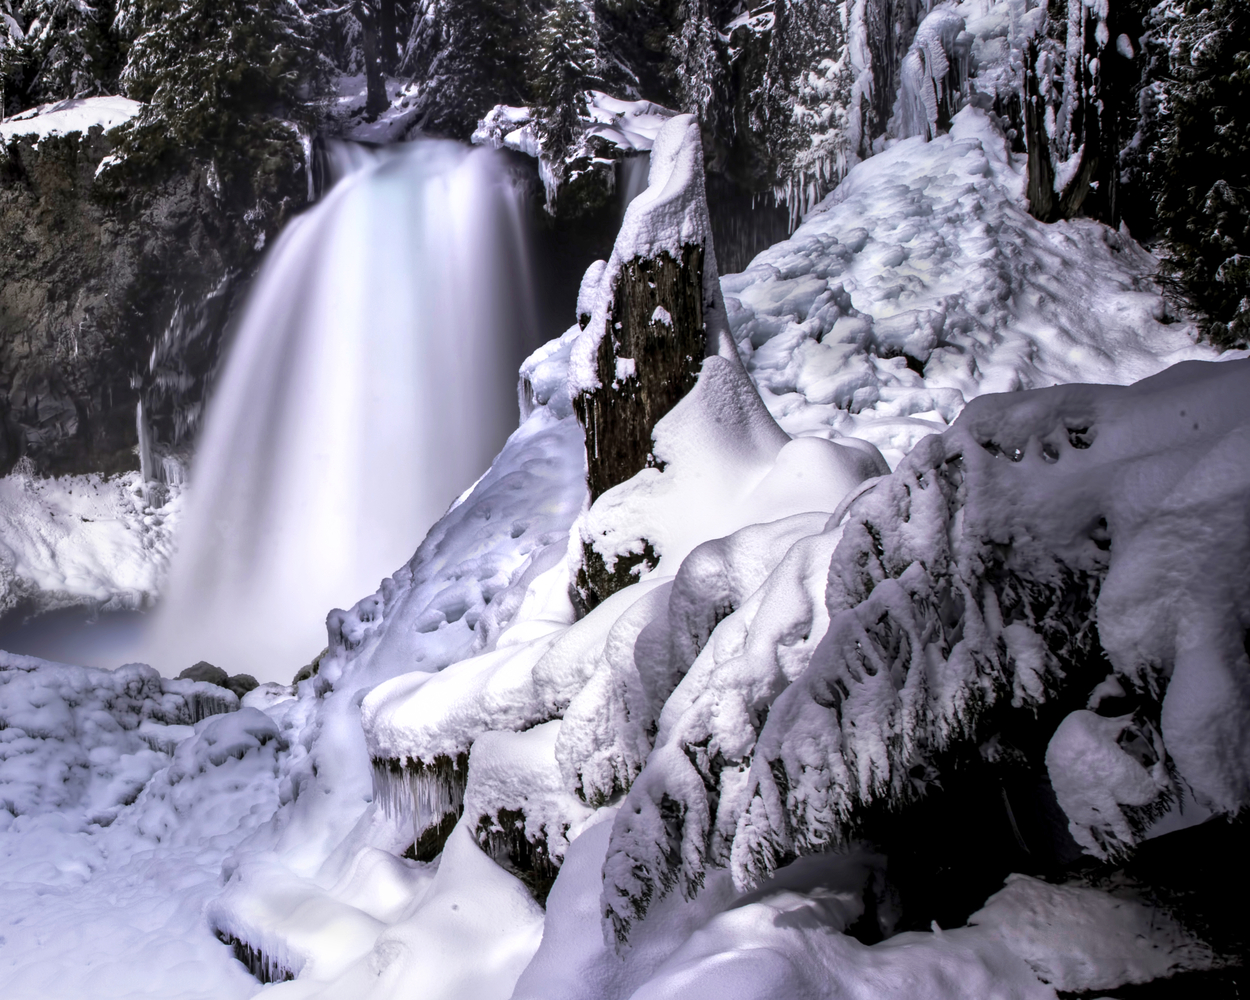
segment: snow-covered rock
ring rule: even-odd
[[[0,143],[18,137],[33,137],[36,143],[44,138],[86,132],[95,127],[108,130],[126,123],[143,109],[142,103],[120,96],[99,96],[97,97],[73,98],[38,106],[0,121]]]

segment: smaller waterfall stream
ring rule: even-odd
[[[208,409],[192,471],[189,503],[165,599],[149,636],[148,659],[168,675],[204,658],[232,672],[285,682],[325,644],[324,616],[371,593],[411,555],[432,523],[486,468],[516,420],[515,372],[533,334],[523,199],[496,153],[429,139],[369,155],[355,149],[351,170],[315,207],[288,225],[261,268]]]

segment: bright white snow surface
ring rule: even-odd
[[[108,478],[95,475],[41,478],[20,470],[0,479],[0,614],[28,600],[41,610],[78,604],[92,605],[105,611],[143,608],[152,605],[161,589],[173,547],[173,536],[182,506],[181,488],[173,486],[166,504],[156,509],[149,507],[139,472]]]
[[[650,152],[661,127],[677,113],[648,101],[624,101],[599,91],[588,91],[585,95],[586,136],[600,136],[612,145],[629,152]],[[541,156],[541,144],[537,131],[533,108],[497,105],[484,116],[472,138],[473,143],[488,143],[517,151],[533,157]]]
[[[75,98],[39,106],[0,121],[0,141],[7,141],[17,137],[33,136],[38,141],[44,138],[86,132],[95,127],[100,127],[107,131],[127,122],[142,110],[142,103],[120,96]]]
[[[240,710],[177,729],[159,681],[140,670],[107,676],[26,660],[1,661],[0,795],[0,990],[6,998],[249,996],[261,990],[212,931],[239,937],[297,979],[265,988],[273,997],[426,998],[819,997],[1046,998],[1057,989],[1103,989],[1209,959],[1173,924],[1135,900],[1014,878],[963,928],[900,935],[870,948],[839,932],[856,917],[870,858],[831,859],[811,880],[782,874],[743,898],[723,860],[739,828],[707,813],[703,768],[716,749],[724,817],[750,806],[754,834],[768,834],[766,797],[750,764],[757,738],[786,765],[795,749],[751,712],[779,697],[778,718],[812,711],[803,674],[831,669],[826,635],[853,628],[855,610],[826,603],[831,563],[871,511],[914,484],[947,442],[973,441],[985,480],[1014,481],[1041,561],[1075,551],[1105,574],[1092,538],[1100,495],[1120,496],[1106,530],[1142,565],[1102,591],[1099,626],[1114,631],[1112,663],[1126,680],[1174,664],[1163,735],[1176,731],[1180,769],[1218,807],[1246,801],[1244,746],[1232,738],[1244,707],[1246,667],[1233,621],[1246,621],[1244,500],[1246,365],[1185,367],[1143,388],[997,399],[977,411],[1000,437],[960,424],[891,477],[860,482],[881,469],[868,440],[895,466],[921,437],[945,429],[972,396],[1076,380],[1129,383],[1189,357],[1215,358],[1167,310],[1149,278],[1153,262],[1127,239],[1091,222],[1044,226],[1023,213],[1017,168],[982,115],[963,112],[952,136],[903,142],[860,166],[794,237],[723,283],[742,354],[768,408],[760,405],[732,352],[709,360],[699,387],[656,431],[674,450],[665,471],[626,482],[584,513],[583,442],[569,402],[569,358],[583,332],[576,327],[525,362],[533,405],[487,474],[436,524],[412,560],[349,612],[335,612],[319,673],[292,690],[271,684],[247,695]],[[630,517],[647,515],[649,490],[658,506],[679,492],[706,506],[706,525],[684,524],[659,567],[576,623],[568,597],[570,535],[617,503]],[[399,857],[428,819],[403,783],[374,790],[370,756],[430,761],[469,750],[466,813],[434,864]],[[499,809],[522,809],[528,833],[564,861],[543,913],[521,882],[478,848],[477,823]],[[678,143],[653,163],[651,202],[685,223],[696,194],[666,191],[699,131],[677,120]],[[1047,667],[1021,629],[1012,632],[1007,697],[1040,698]],[[745,480],[724,493],[695,483],[699,442],[737,449]],[[631,909],[628,884],[671,864],[704,874],[698,891],[662,893]],[[674,852],[660,859],[648,797],[666,790],[690,804]],[[966,534],[969,546],[1012,526],[1015,508],[986,504]],[[885,540],[895,555],[960,534],[909,533],[903,518]],[[625,949],[604,943],[605,863],[611,911],[633,923]],[[730,397],[751,434],[717,444],[717,416]],[[1171,610],[1157,603],[1177,567],[1192,599]],[[1231,583],[1223,604],[1205,614],[1203,581]],[[1117,804],[1118,758],[1094,776]],[[924,527],[948,510],[924,490]],[[1084,450],[1062,434],[1092,427],[1097,435]],[[882,671],[872,697],[891,698],[892,671]],[[1151,448],[1165,458],[1166,478],[1152,480]],[[1080,491],[1082,469],[1107,494]],[[656,246],[681,234],[654,230],[646,236]],[[601,524],[627,543],[630,525]],[[1091,423],[1066,424],[1084,406]]]

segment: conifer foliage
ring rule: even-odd
[[[420,84],[417,101],[425,131],[467,139],[481,117],[495,104],[525,105],[529,103],[529,73],[539,8],[535,0],[419,0],[399,71]]]
[[[120,47],[111,27],[115,12],[111,0],[101,0],[94,4],[81,0],[0,0],[0,104],[7,115],[28,106],[64,98],[108,93],[115,88],[120,67]]]
[[[592,87],[601,85],[593,14],[584,0],[557,0],[544,16],[538,39],[534,93],[540,107],[539,126],[544,146],[552,160],[560,161],[572,145],[580,129],[580,119],[585,109],[584,93]]]
[[[123,156],[145,164],[195,153],[213,158],[224,183],[249,179],[253,183],[280,168],[280,162],[299,157],[298,137],[292,124],[313,122],[317,98],[332,69],[314,45],[315,33],[311,17],[292,0],[125,0],[117,24],[132,40],[121,80],[126,95],[148,105],[123,144]]]
[[[1209,316],[1211,337],[1222,344],[1250,340],[1250,131],[1245,126],[1246,109],[1250,106],[1250,7],[1242,0],[1168,0],[1152,12],[1152,44],[1164,61],[1156,101],[1156,141],[1148,170],[1156,180],[1158,221],[1190,293]]]

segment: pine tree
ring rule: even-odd
[[[120,44],[111,27],[114,14],[111,0],[104,0],[94,5],[82,0],[0,0],[0,85],[1,105],[17,104],[13,110],[62,99],[112,92],[116,87],[120,61]]]
[[[595,0],[594,13],[601,45],[602,69],[607,87],[615,96],[632,99],[644,98],[668,107],[678,107],[682,101],[682,87],[672,55],[673,41],[682,34],[688,0]]]
[[[539,14],[536,0],[419,0],[399,70],[421,84],[415,100],[426,132],[467,139],[486,112],[496,104],[524,105],[530,103],[528,73]]]
[[[15,79],[21,71],[25,32],[17,16],[17,10],[11,0],[0,0],[0,120],[7,115],[7,100],[10,87],[10,81]]]
[[[1148,170],[1155,187],[1158,220],[1191,295],[1210,318],[1209,334],[1219,343],[1230,344],[1250,340],[1250,130],[1245,122],[1250,101],[1250,9],[1243,0],[1174,0],[1155,9],[1153,45],[1166,55],[1155,141]]]
[[[366,119],[372,121],[388,107],[389,101],[386,89],[381,36],[382,16],[372,3],[353,0],[352,13],[361,26],[361,49],[366,78],[367,94],[365,111]]]
[[[540,106],[539,127],[546,157],[553,163],[559,163],[577,139],[586,107],[584,95],[592,86],[601,85],[592,12],[581,0],[557,0],[544,17],[537,44],[534,92]]]
[[[199,154],[213,158],[225,182],[278,168],[272,159],[297,140],[287,123],[314,121],[316,101],[331,69],[313,44],[314,28],[308,15],[292,0],[134,0],[119,13],[118,24],[134,35],[121,81],[127,95],[148,105],[123,147],[124,154],[151,162],[168,155]]]

